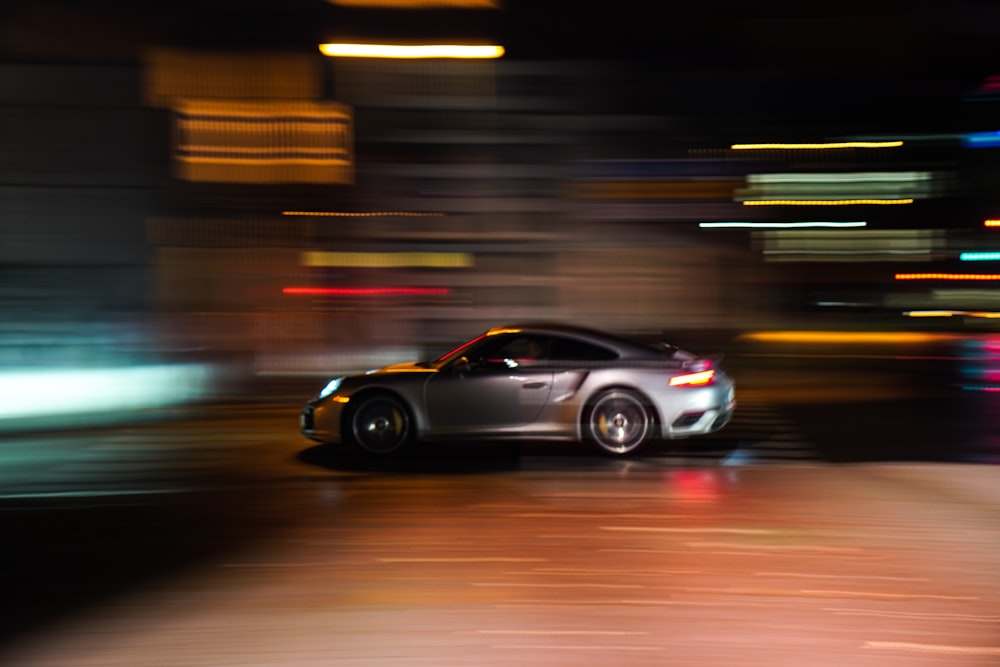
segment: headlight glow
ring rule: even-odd
[[[325,398],[330,395],[334,393],[340,386],[344,378],[338,378],[333,379],[329,381],[325,387],[320,391],[319,396],[320,399]]]

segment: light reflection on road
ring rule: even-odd
[[[837,467],[645,470],[609,475],[599,470],[481,472],[466,474],[374,475],[294,486],[272,494],[273,511],[287,513],[287,523],[260,540],[222,554],[169,579],[106,602],[1,652],[2,664],[20,667],[108,664],[204,665],[208,655],[236,664],[355,665],[584,665],[895,665],[995,665],[1000,602],[1000,532],[993,526],[1000,501],[990,469],[981,467],[860,465]]]

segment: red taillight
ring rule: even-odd
[[[675,376],[670,379],[670,386],[702,386],[712,384],[714,380],[715,370],[707,370]]]

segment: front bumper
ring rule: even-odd
[[[325,399],[308,402],[304,407],[300,415],[300,431],[303,436],[320,443],[338,443],[342,441],[340,425],[344,404]]]

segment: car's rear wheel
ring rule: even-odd
[[[348,415],[347,432],[351,441],[369,453],[383,455],[397,451],[411,440],[411,421],[407,408],[396,398],[387,394],[372,394],[353,401]]]
[[[606,453],[620,456],[632,453],[652,439],[655,429],[653,414],[642,397],[631,391],[618,389],[607,391],[595,397],[590,403],[585,415],[584,432],[585,438]]]

